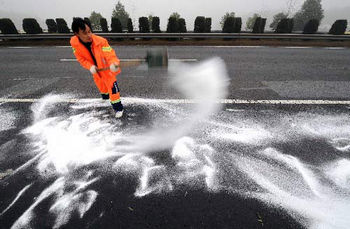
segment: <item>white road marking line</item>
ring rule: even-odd
[[[146,76],[142,75],[131,75],[127,76],[124,76],[124,78],[143,78]]]
[[[23,46],[16,46],[14,47],[7,47],[10,49],[30,49],[35,47]]]
[[[24,77],[22,78],[15,78],[11,80],[16,81],[18,81],[31,79],[33,78]]]
[[[169,61],[174,62],[196,62],[199,60],[197,59],[169,59]]]
[[[269,46],[240,46],[236,45],[238,46],[199,46],[205,48],[211,47],[209,48],[266,48]]]
[[[271,88],[267,87],[254,87],[250,88],[240,88],[239,90],[247,91],[252,90],[268,90]]]
[[[223,104],[261,104],[282,105],[350,105],[350,100],[316,100],[252,100],[230,99],[222,99],[220,100],[216,100],[215,102]],[[161,103],[184,104],[189,104],[198,103],[198,100],[188,99],[153,99],[141,98],[125,97],[121,100],[126,103]],[[19,99],[13,98],[14,99],[8,98],[0,98],[0,103],[33,103],[38,101],[41,99],[29,98],[17,98]],[[84,103],[99,102],[102,100],[100,99],[91,98],[87,99],[67,99],[63,98],[62,100],[57,100],[54,102],[71,103],[78,103],[76,102]]]
[[[18,81],[27,80],[40,79],[36,77],[24,77],[22,78],[14,78],[9,80]],[[62,79],[68,79],[77,78],[75,77],[55,77],[53,78]]]
[[[75,62],[78,60],[74,59],[60,59],[61,62]]]
[[[332,50],[345,50],[345,47],[326,47],[323,49]]]
[[[310,49],[315,47],[304,46],[306,47],[300,46],[294,46],[296,47],[290,46],[285,46],[287,47],[283,47],[281,48],[290,49]]]

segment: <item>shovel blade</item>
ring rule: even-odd
[[[153,50],[148,50],[147,52],[146,61],[149,68],[159,67],[162,68],[167,68],[168,66],[168,53],[167,49],[155,49]]]

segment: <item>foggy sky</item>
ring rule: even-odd
[[[299,10],[304,0],[221,0],[214,1],[202,0],[174,0],[170,1],[162,0],[121,0],[130,16],[137,22],[138,17],[152,15],[160,17],[162,30],[166,27],[167,20],[170,14],[177,11],[181,16],[186,19],[188,29],[191,30],[196,16],[212,17],[213,29],[219,29],[219,22],[221,17],[227,12],[235,12],[237,16],[241,16],[243,19],[250,16],[254,13],[258,13],[270,20],[272,15],[279,12],[288,10],[287,3],[291,1],[295,3],[293,13]],[[32,17],[43,20],[50,18],[56,18],[60,17],[65,18],[69,26],[73,16],[87,17],[94,11],[101,13],[109,21],[114,7],[118,0],[106,0],[102,1],[94,0],[85,0],[83,1],[71,0],[0,0],[0,18],[9,15],[23,15],[23,17]],[[350,7],[350,1],[346,0],[322,0],[323,9],[326,11],[329,9]],[[348,18],[344,18],[350,20],[350,13]]]

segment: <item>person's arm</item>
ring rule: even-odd
[[[97,67],[92,63],[88,60],[79,54],[80,53],[75,50],[77,49],[72,46],[73,50],[73,52],[77,60],[83,68],[84,68],[90,71],[93,75],[97,73]]]
[[[79,54],[79,53],[75,47],[71,47],[73,48],[73,52],[77,60],[80,64],[83,67],[88,70],[90,70],[92,66],[93,66],[95,65],[88,60]]]
[[[120,61],[112,47],[109,45],[107,40],[105,40],[102,49],[102,53],[103,51],[104,56],[106,59],[109,66],[111,66],[113,64],[119,67],[120,65]]]

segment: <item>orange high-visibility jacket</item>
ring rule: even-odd
[[[113,63],[120,64],[120,61],[116,55],[115,51],[111,48],[106,39],[99,36],[93,34],[92,37],[93,42],[92,43],[91,49],[93,53],[97,63],[97,68],[104,68],[109,67]],[[80,42],[78,36],[73,36],[70,41],[70,43],[73,49],[73,52],[81,66],[89,70],[94,65],[95,65],[90,53],[86,47]],[[103,78],[104,74],[108,77],[112,75],[116,75],[121,72],[120,68],[116,73],[112,72],[109,70],[100,72],[94,75],[100,74],[98,75]]]
[[[112,104],[116,104],[120,103],[120,94],[118,85],[116,79],[116,75],[121,72],[120,67],[117,72],[113,72],[109,70],[99,72],[93,75],[94,81],[101,94],[105,95],[108,94]],[[92,53],[93,53],[97,63],[97,68],[107,68],[113,63],[119,65],[120,61],[116,55],[115,51],[110,47],[106,39],[96,35],[92,35],[92,39],[93,41],[91,47]],[[88,70],[94,65],[95,65],[92,57],[89,51],[79,40],[78,36],[73,36],[70,41],[74,54],[81,65]]]

